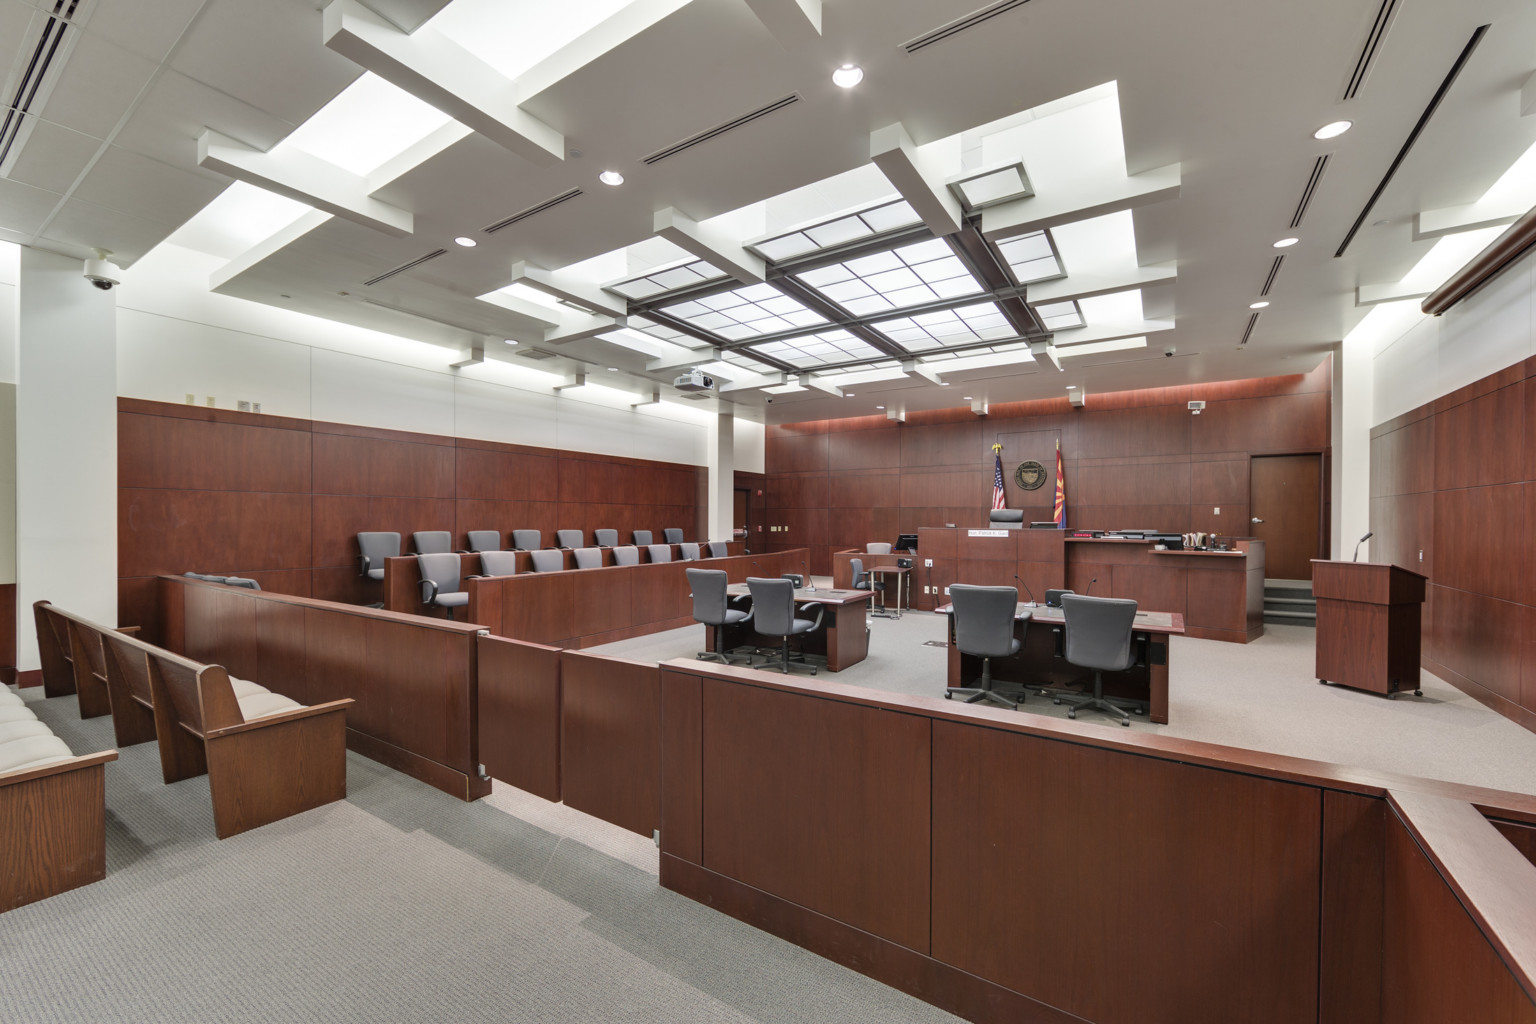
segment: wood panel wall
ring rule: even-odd
[[[1422,619],[1422,661],[1425,668],[1529,729],[1536,730],[1536,536],[1536,512],[1531,506],[1536,489],[1536,361],[1533,357],[1373,428],[1370,445],[1370,527],[1375,533],[1371,549],[1372,561],[1395,563],[1430,577]]]
[[[634,530],[682,527],[690,539],[700,538],[705,512],[699,500],[706,471],[700,467],[119,398],[119,622],[149,626],[157,621],[155,576],[193,571],[253,577],[267,590],[351,603],[379,601],[378,586],[358,577],[356,532],[399,531],[409,552],[409,534],[421,530],[451,530],[462,547],[470,529],[541,529],[548,544],[560,528]]]
[[[992,493],[992,443],[1001,443],[1009,508],[1024,508],[1026,522],[1052,518],[1056,442],[1061,442],[1067,486],[1068,526],[1089,529],[1149,527],[1175,532],[1197,530],[1238,537],[1248,535],[1249,460],[1252,455],[1315,452],[1329,454],[1332,361],[1326,360],[1309,374],[1088,396],[1086,407],[1074,410],[1065,398],[995,405],[984,418],[967,408],[910,414],[904,424],[868,417],[774,425],[767,430],[768,550],[805,546],[813,551],[813,572],[831,572],[831,552],[951,523],[963,528],[985,527]],[[1048,482],[1036,491],[1022,491],[1011,478],[1015,466],[1031,458],[1048,468]],[[1208,402],[1202,415],[1192,416],[1186,403],[1196,399]],[[1327,523],[1327,490],[1321,520]]]

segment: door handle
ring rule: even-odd
[[[1251,522],[1255,524],[1262,524],[1265,520],[1259,517],[1255,516],[1251,518]]]

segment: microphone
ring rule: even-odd
[[[1091,579],[1089,584],[1086,590],[1085,595],[1091,595],[1092,586],[1097,582],[1097,578],[1095,577]]]
[[[803,577],[806,585],[805,588],[808,592],[814,592],[816,589],[814,582],[808,571],[806,560],[802,560]]]
[[[1358,561],[1358,555],[1360,546],[1374,535],[1373,531],[1369,531],[1358,541],[1354,550],[1354,554],[1352,561]]]
[[[1028,603],[1031,606],[1035,606],[1037,602],[1031,590],[1026,583],[1022,580],[1018,574],[1014,574],[1013,578],[1025,589],[1028,594],[1030,599]]]

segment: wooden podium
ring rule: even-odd
[[[1421,606],[1425,596],[1426,577],[1395,565],[1324,560],[1313,560],[1313,593],[1316,600],[1316,674],[1320,682],[1330,682],[1391,696],[1406,689],[1420,695]]]

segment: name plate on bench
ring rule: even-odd
[[[967,537],[987,537],[1006,538],[1010,536],[1010,531],[1006,530],[984,529],[971,529],[967,531]]]

